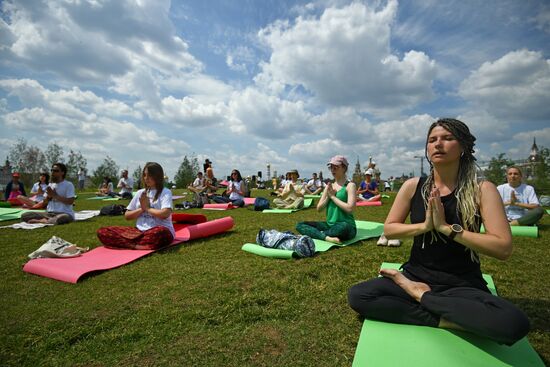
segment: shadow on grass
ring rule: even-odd
[[[519,298],[506,298],[514,304],[524,312],[526,313],[531,323],[531,332],[540,332],[545,333],[550,332],[550,300],[533,299]]]

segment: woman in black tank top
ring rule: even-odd
[[[365,317],[384,321],[465,330],[510,345],[525,336],[529,329],[529,321],[522,311],[503,299],[490,294],[481,275],[478,253],[502,260],[508,259],[512,252],[512,243],[510,230],[500,196],[492,182],[477,182],[475,158],[473,154],[475,138],[464,123],[455,119],[440,119],[431,125],[426,142],[426,156],[431,167],[430,175],[424,179],[413,178],[407,181],[400,190],[385,222],[384,231],[387,238],[414,237],[410,258],[402,267],[403,272],[384,268],[379,273],[384,277],[357,284],[351,288],[348,295],[350,306]],[[486,230],[485,234],[478,233],[482,222]],[[411,224],[404,223],[409,214]]]

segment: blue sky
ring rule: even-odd
[[[89,1],[1,1],[0,33],[0,150],[6,153],[19,136],[44,150],[50,141],[83,153],[91,171],[109,154],[121,167],[132,169],[147,161],[158,161],[172,178],[184,155],[196,154],[199,160],[212,159],[217,176],[225,176],[233,167],[248,175],[264,169],[268,162],[278,174],[297,167],[305,176],[325,168],[325,163],[333,154],[344,154],[352,161],[366,162],[370,155],[377,162],[383,178],[419,170],[417,155],[422,154],[426,128],[438,117],[457,117],[466,122],[477,137],[477,157],[484,161],[502,152],[513,158],[526,158],[535,136],[539,145],[550,147],[550,5],[544,1],[210,1]]]

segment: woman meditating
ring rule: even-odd
[[[349,290],[348,298],[350,306],[363,317],[389,322],[463,330],[506,344],[511,345],[526,335],[529,329],[529,321],[522,311],[509,302],[490,293],[482,277],[478,253],[502,260],[508,259],[512,252],[512,238],[501,199],[494,185],[490,182],[477,180],[475,159],[473,155],[475,138],[464,123],[458,120],[444,118],[433,123],[428,131],[425,154],[431,167],[430,175],[426,178],[414,178],[407,180],[399,192],[385,222],[384,233],[389,238],[414,237],[409,261],[402,266],[403,272],[386,268],[380,271],[381,277],[357,284]],[[486,230],[486,234],[479,234],[482,222]],[[404,221],[410,213],[410,225]]]
[[[311,237],[315,239],[319,239],[335,243],[339,243],[354,238],[356,234],[356,227],[354,217],[352,213],[356,203],[356,185],[352,182],[348,181],[346,177],[348,162],[344,156],[338,155],[330,159],[327,165],[329,168],[334,178],[334,182],[327,184],[323,192],[317,207],[318,212],[326,207],[326,222],[301,222],[296,225],[296,230],[300,233]]]
[[[234,169],[231,173],[231,179],[228,184],[226,192],[229,197],[223,196],[214,196],[213,199],[216,203],[227,203],[231,202],[233,206],[240,207],[244,207],[244,200],[246,189],[246,185],[239,170]]]
[[[49,182],[49,174],[45,172],[40,174],[39,181],[34,184],[31,189],[31,199],[23,195],[19,195],[17,198],[22,204],[29,207],[33,207],[38,204],[42,202],[45,198],[45,196]]]
[[[164,173],[162,168],[158,163],[148,162],[143,169],[142,182],[145,188],[138,190],[128,206],[124,216],[128,220],[137,219],[136,228],[123,226],[112,226],[100,228],[97,232],[98,239],[107,247],[113,247],[150,250],[160,248],[169,245],[176,236],[172,222],[172,194],[170,190],[164,187]]]
[[[101,184],[98,189],[98,192],[95,194],[98,196],[109,196],[113,197],[115,196],[113,183],[109,176],[105,176],[102,183]]]

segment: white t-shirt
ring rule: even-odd
[[[129,177],[127,178],[125,178],[121,177],[117,185],[118,188],[121,188],[121,190],[119,194],[121,195],[124,193],[132,193],[133,189],[133,179]]]
[[[137,219],[136,226],[140,231],[145,231],[157,226],[163,226],[169,229],[173,236],[175,237],[175,231],[172,222],[172,215],[165,219],[158,218],[144,211]],[[156,193],[156,189],[149,190],[146,194],[149,199],[149,207],[156,209],[172,208],[172,192],[164,187],[157,201],[153,201]],[[127,207],[128,210],[135,210],[141,208],[140,199],[141,195],[147,189],[139,189]]]
[[[43,200],[44,200],[45,195],[48,184],[36,182],[33,186],[31,190],[31,194],[35,193],[35,197],[34,201],[39,202]],[[45,194],[37,194],[40,186],[42,190],[42,192]]]
[[[540,204],[536,195],[533,187],[529,185],[523,184],[515,188],[514,188],[507,183],[498,186],[497,189],[502,198],[503,202],[510,202],[512,190],[515,192],[516,201],[520,203],[529,204]],[[505,209],[508,220],[514,220],[519,218],[526,214],[529,209],[518,207],[519,206],[506,205]]]
[[[317,180],[310,179],[307,184],[307,187],[314,191],[318,189],[319,188],[323,187],[323,184],[321,180],[319,179],[315,179]]]
[[[85,181],[86,177],[85,173],[83,172],[85,171],[79,171],[78,174],[78,180],[81,181]]]
[[[69,198],[75,198],[75,190],[73,184],[68,181],[64,180],[58,183],[50,183],[48,186],[55,190],[58,195],[62,197]],[[64,213],[68,213],[74,220],[74,213],[72,204],[66,204],[54,199],[53,199],[48,202],[47,208],[47,212]],[[47,197],[47,193],[43,196]]]
[[[229,199],[231,200],[235,200],[239,199],[243,200],[245,198],[237,192],[241,191],[241,186],[242,188],[243,181],[241,180],[240,182],[232,181],[230,181],[229,186],[230,188],[232,184],[234,187],[233,191],[230,194]]]
[[[194,181],[192,185],[192,187],[198,188],[200,187],[204,187],[205,185],[205,179],[203,178],[199,178],[197,177]]]

